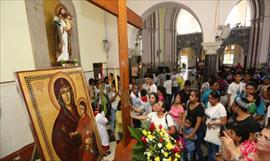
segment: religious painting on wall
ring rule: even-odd
[[[23,97],[29,117],[29,122],[37,145],[41,156],[42,160],[59,161],[57,160],[68,161],[90,161],[101,160],[102,154],[102,150],[101,143],[89,97],[88,89],[81,68],[77,67],[78,68],[63,68],[43,70],[17,72],[16,75],[21,94]]]

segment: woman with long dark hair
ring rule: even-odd
[[[205,126],[203,125],[204,113],[204,109],[200,102],[200,99],[199,92],[193,90],[190,92],[189,101],[187,104],[187,109],[186,107],[187,113],[187,117],[190,117],[195,121],[191,122],[193,127],[193,131],[188,135],[187,139],[193,139],[197,134],[197,138],[195,141],[195,152],[197,155],[199,160],[203,160],[203,153],[201,147],[205,133]]]

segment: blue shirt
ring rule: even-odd
[[[185,138],[185,143],[187,151],[190,152],[194,151],[195,149],[195,144],[194,140],[186,139]],[[184,128],[183,131],[184,135],[186,135],[190,134],[193,130],[192,126],[191,128]],[[195,135],[194,139],[196,140],[197,139],[197,135]]]
[[[256,110],[256,112],[259,116],[260,115],[264,116],[265,114],[265,108],[266,108],[264,103],[261,98],[258,106]]]
[[[264,116],[265,114],[265,108],[266,108],[264,103],[262,99],[260,97],[260,101],[258,107],[257,105],[256,114],[259,115]],[[245,92],[244,94],[242,94],[243,97],[247,97],[246,96]]]

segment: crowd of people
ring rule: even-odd
[[[158,128],[161,124],[170,135],[176,139],[184,139],[185,148],[183,160],[191,161],[196,160],[201,161],[205,160],[203,151],[201,150],[202,144],[207,145],[209,161],[219,160],[248,161],[270,161],[270,127],[269,123],[270,115],[270,76],[265,73],[260,73],[260,77],[251,71],[236,70],[231,72],[225,77],[212,76],[200,84],[198,89],[191,89],[192,82],[188,80],[185,81],[179,72],[175,69],[172,74],[164,74],[160,76],[156,76],[151,73],[145,73],[143,84],[138,84],[134,78],[130,85],[130,94],[132,126],[140,129],[142,120],[149,120],[154,123]],[[89,79],[90,93],[95,111],[97,106],[101,109],[96,113],[102,113],[111,125],[111,136],[117,135],[122,136],[122,128],[120,91],[121,85],[114,80],[113,73],[102,80]],[[225,101],[221,101],[221,97],[226,98]]]

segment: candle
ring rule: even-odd
[[[114,72],[115,86],[116,92],[118,92],[118,81],[117,76],[116,69],[115,67]]]

